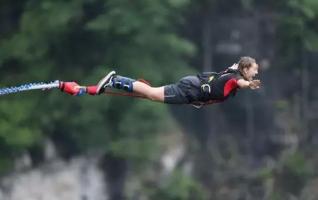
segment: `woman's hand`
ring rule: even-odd
[[[260,88],[261,82],[260,80],[253,80],[251,81],[250,82],[249,87],[254,90],[255,89],[256,89]]]

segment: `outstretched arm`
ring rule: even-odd
[[[241,88],[249,88],[255,90],[253,89],[257,89],[260,88],[261,82],[260,80],[256,80],[248,81],[243,79],[239,79],[237,82],[238,86]]]

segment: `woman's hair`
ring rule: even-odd
[[[246,68],[250,69],[249,68],[254,64],[252,63],[256,63],[256,60],[253,58],[249,57],[245,56],[247,57],[241,57],[238,63],[238,69],[241,73],[241,74],[243,73],[243,69]]]

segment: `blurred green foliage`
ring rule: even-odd
[[[281,53],[284,56],[282,60],[286,60],[286,66],[294,66],[293,63],[299,63],[299,58],[303,58],[305,52],[316,52],[318,49],[318,27],[316,22],[318,18],[318,5],[317,1],[313,0],[307,0],[303,1],[299,0],[284,0],[285,4],[282,4],[280,8],[281,15],[279,18],[280,23],[279,34],[279,38],[281,41],[279,42]]]
[[[166,179],[167,183],[161,185],[163,185],[160,189],[155,189],[151,195],[150,196],[151,199],[155,200],[159,200],[163,199],[168,200],[193,200],[191,199],[201,200],[206,199],[203,188],[191,177],[185,175],[181,172],[177,170],[171,176]]]
[[[178,26],[182,24],[183,18],[181,14],[188,2],[186,0],[144,1],[133,2],[126,0],[94,0],[88,1],[80,0],[62,1],[44,0],[38,1],[26,0],[21,2],[1,1],[1,10],[3,14],[2,23],[10,24],[0,34],[0,52],[1,86],[8,86],[30,82],[54,80],[77,80],[82,84],[94,84],[106,73],[112,69],[123,75],[151,80],[154,85],[170,82],[183,75],[191,72],[185,58],[192,56],[195,51],[194,45],[176,34]],[[100,149],[121,157],[144,158],[149,157],[156,146],[156,141],[152,139],[156,133],[163,131],[164,124],[168,124],[169,112],[164,105],[126,98],[101,96],[95,97],[88,96],[79,98],[68,96],[57,91],[47,91],[3,96],[0,105],[1,110],[0,129],[1,150],[13,153],[8,156],[14,157],[21,152],[26,151],[34,145],[38,145],[44,138],[49,137],[54,138],[58,142],[61,137],[71,144],[65,143],[63,148],[73,148],[80,152],[90,149]]]

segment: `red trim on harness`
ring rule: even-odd
[[[237,88],[238,88],[237,80],[233,78],[233,79],[228,80],[225,85],[224,88],[224,97],[228,96],[229,95],[231,91]]]

